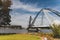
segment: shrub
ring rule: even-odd
[[[58,25],[54,23],[51,25],[51,28],[53,32],[54,37],[60,37],[60,25]]]

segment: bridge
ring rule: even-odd
[[[42,28],[43,29],[45,28],[45,29],[49,29],[50,27],[49,27],[54,20],[56,20],[56,17],[54,17],[54,15],[58,16],[58,17],[60,17],[60,12],[57,11],[50,8],[43,8],[38,12],[34,19],[32,20],[32,16],[31,15],[29,20],[29,24],[27,29],[29,30],[29,29],[36,29],[38,31],[38,28]],[[40,27],[33,27],[34,26],[34,24],[36,22],[36,20],[39,14],[42,14],[40,15],[41,16],[41,21],[40,22],[42,23],[40,24],[41,26]],[[49,26],[43,26],[43,23],[45,23],[43,21],[45,16],[47,20],[46,21],[48,20],[49,23]],[[46,12],[49,11],[49,12]],[[49,15],[52,14],[52,15]],[[46,11],[46,10],[48,10]],[[55,14],[53,15],[53,14]],[[51,12],[51,13],[50,13]],[[54,17],[54,18],[53,18]]]

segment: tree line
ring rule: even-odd
[[[11,8],[10,10],[11,3],[12,5],[11,0],[0,0],[0,25],[10,25],[11,19],[10,13],[9,15]]]

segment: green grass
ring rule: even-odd
[[[16,34],[12,35],[2,35],[0,36],[0,40],[40,40],[40,37],[38,36],[27,34]]]

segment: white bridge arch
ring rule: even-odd
[[[54,10],[49,8],[44,8],[39,11],[33,20],[32,20],[32,17],[30,16],[30,19],[29,19],[29,25],[28,25],[28,28],[33,27],[34,26],[34,24],[39,14],[41,14],[42,13],[42,15],[41,15],[42,17],[41,18],[42,20],[41,20],[41,25],[43,25],[43,19],[44,19],[44,15],[47,19],[49,22],[50,25],[55,20],[57,19],[55,17],[53,18],[54,17],[48,14],[46,11],[47,9],[49,12],[51,12],[57,16],[60,17],[60,12]],[[32,20],[32,21],[31,20]]]

